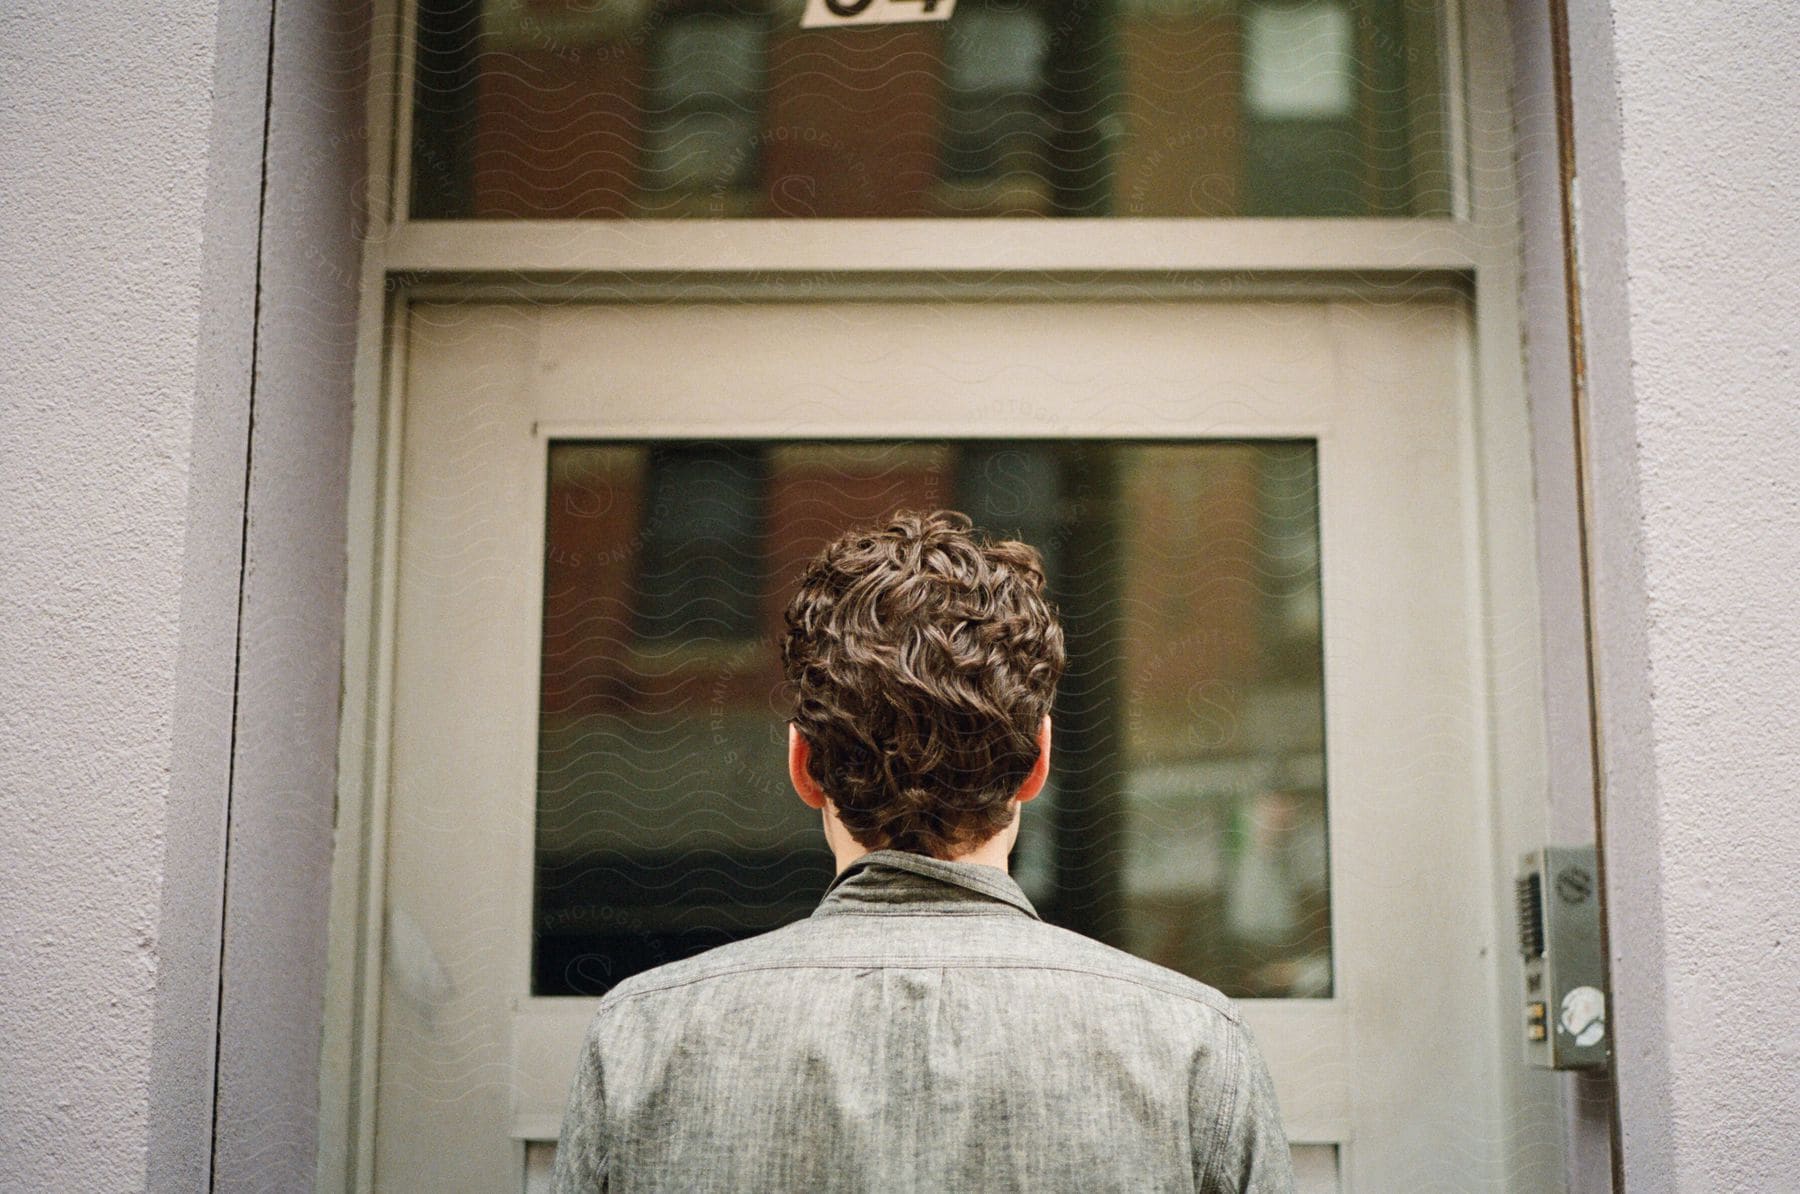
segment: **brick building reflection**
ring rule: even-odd
[[[1396,0],[1314,0],[1285,6],[1218,0],[961,0],[949,23],[801,31],[797,5],[720,0],[659,4],[630,0],[429,0],[420,6],[413,148],[414,216],[534,219],[707,216],[874,218],[1013,216],[1443,215],[1450,205],[1434,7]],[[1294,86],[1295,62],[1316,81]]]
[[[777,633],[799,569],[830,537],[901,507],[963,507],[993,531],[1024,536],[1043,550],[1069,637],[1072,664],[1059,697],[1055,779],[1026,822],[1014,870],[1045,916],[1243,994],[1328,994],[1330,987],[1314,457],[1310,444],[709,444],[562,444],[552,450],[548,491],[539,766],[536,989],[540,994],[597,992],[633,971],[807,914],[830,871],[814,816],[786,789]]]

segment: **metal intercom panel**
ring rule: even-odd
[[[1522,1031],[1527,1064],[1553,1069],[1589,1069],[1606,1064],[1610,1051],[1604,960],[1602,955],[1597,860],[1594,846],[1545,847],[1523,855],[1517,885],[1520,946],[1524,961],[1524,1002]]]

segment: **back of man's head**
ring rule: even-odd
[[[942,510],[929,513],[898,511],[882,526],[849,532],[826,547],[809,566],[788,609],[781,657],[794,702],[793,720],[810,749],[808,771],[832,802],[844,827],[861,845],[950,858],[984,842],[1011,822],[1013,797],[1038,760],[1040,728],[1066,663],[1062,628],[1044,593],[1045,575],[1038,550],[1020,541],[988,539],[962,513]]]

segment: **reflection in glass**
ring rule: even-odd
[[[671,22],[651,40],[644,118],[643,201],[652,207],[664,198],[678,203],[685,194],[742,191],[752,185],[756,176],[756,145],[764,76],[765,22],[759,15],[737,12],[700,12],[687,19]]]
[[[1026,812],[1012,870],[1044,916],[1243,996],[1322,997],[1332,990],[1323,731],[1316,456],[1311,442],[986,443],[556,443],[550,450],[543,631],[533,992],[541,995],[597,994],[630,973],[808,915],[832,873],[816,817],[789,789],[776,634],[800,567],[834,535],[903,507],[958,506],[991,531],[1024,538],[1042,550],[1068,638],[1071,662],[1055,707],[1056,752],[1051,783]]]
[[[1439,7],[1431,0],[960,0],[948,22],[801,30],[794,0],[420,0],[416,25],[411,212],[415,218],[914,217],[947,216],[1443,216],[1450,212],[1443,87],[1439,65]]]

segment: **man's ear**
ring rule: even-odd
[[[1039,755],[1032,769],[1022,783],[1014,799],[1021,803],[1031,800],[1040,793],[1048,778],[1051,752],[1051,718],[1047,713],[1043,719],[1038,732]]]
[[[822,809],[828,801],[822,789],[809,773],[810,747],[795,723],[789,722],[788,727],[788,768],[791,784],[802,802],[814,809]]]

